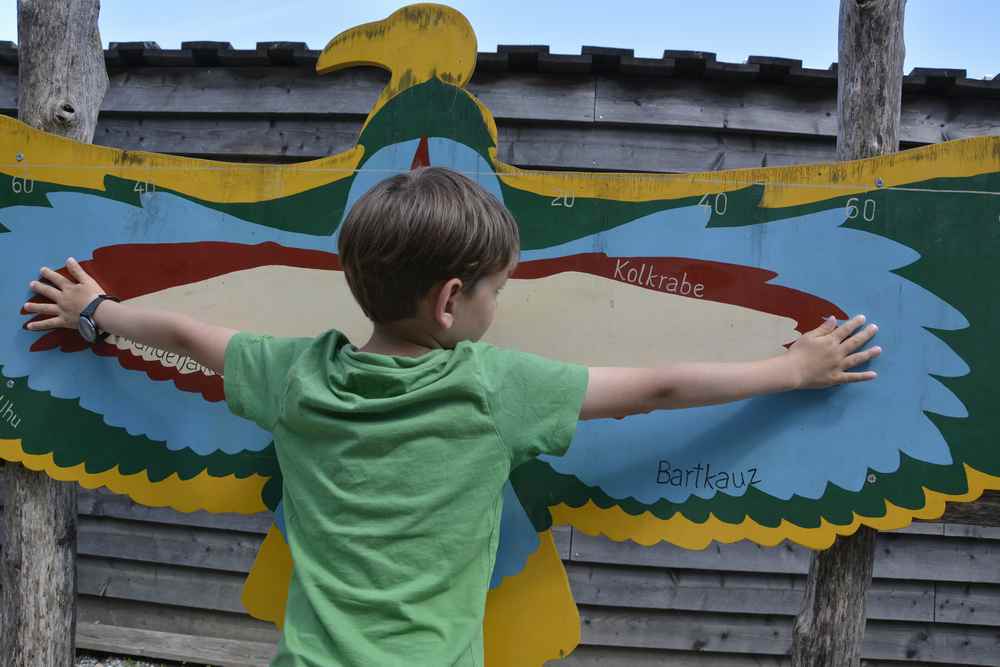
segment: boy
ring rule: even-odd
[[[283,476],[286,531],[294,563],[283,636],[274,666],[481,665],[484,603],[498,542],[502,487],[514,467],[539,454],[562,455],[569,446],[577,421],[738,400],[765,393],[874,379],[875,373],[846,371],[879,355],[879,348],[861,349],[877,330],[860,315],[838,327],[833,318],[800,338],[785,354],[747,363],[688,363],[656,368],[584,368],[477,342],[492,324],[498,295],[513,270],[519,253],[518,227],[509,212],[487,192],[460,174],[428,167],[382,181],[356,203],[342,226],[338,249],[352,293],[375,327],[370,340],[358,349],[335,330],[313,339],[276,339],[205,324],[183,316],[102,300],[102,290],[72,258],[66,262],[75,282],[44,267],[31,288],[54,303],[25,305],[26,311],[51,317],[29,325],[29,329],[76,328],[92,340],[95,328],[191,357],[224,376],[226,398],[231,410],[273,432]]]

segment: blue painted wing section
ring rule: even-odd
[[[62,266],[68,256],[86,260],[96,248],[125,243],[149,244],[218,241],[253,244],[269,241],[292,247],[331,250],[330,238],[282,231],[249,223],[166,192],[144,194],[141,208],[85,193],[56,193],[48,196],[52,207],[18,206],[0,210],[0,221],[11,232],[0,235],[0,250],[5,262],[5,275],[14,278],[0,282],[0,324],[8,333],[0,338],[0,363],[7,378],[28,377],[28,387],[67,399],[79,399],[82,407],[101,415],[109,425],[124,428],[128,433],[162,441],[172,450],[189,448],[200,454],[263,450],[271,441],[270,435],[249,421],[231,415],[223,402],[209,403],[197,394],[177,390],[171,382],[152,382],[145,373],[125,370],[116,359],[85,353],[67,353],[57,350],[30,352],[29,348],[39,335],[22,329],[21,305],[31,296],[27,284],[43,265]]]
[[[490,589],[500,585],[505,577],[514,576],[522,570],[529,556],[538,549],[540,542],[536,531],[508,480],[503,489],[503,510],[501,520],[499,549],[490,583]]]
[[[523,253],[522,261],[598,251],[611,256],[654,256],[687,257],[763,268],[779,273],[771,282],[816,295],[853,314],[862,312],[879,325],[878,344],[890,352],[870,365],[880,373],[880,381],[811,392],[797,392],[723,405],[582,423],[566,457],[546,459],[560,473],[571,474],[619,499],[631,497],[649,505],[663,498],[680,503],[692,496],[710,498],[717,493],[743,495],[753,479],[755,487],[778,498],[820,498],[829,482],[854,492],[862,488],[869,470],[891,472],[899,468],[900,452],[929,463],[948,464],[952,461],[947,443],[924,412],[966,418],[965,405],[931,375],[951,378],[969,373],[969,366],[927,328],[950,330],[968,327],[966,318],[943,300],[892,272],[919,259],[912,249],[876,235],[843,227],[844,210],[838,209],[748,227],[707,227],[709,209],[697,206],[653,214],[609,231],[550,248]],[[630,317],[641,323],[641,312]]]

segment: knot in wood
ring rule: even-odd
[[[64,127],[73,127],[78,123],[75,107],[68,101],[63,101],[57,103],[54,118],[56,123]]]

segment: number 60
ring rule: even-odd
[[[876,212],[876,201],[872,199],[866,199],[860,209],[858,205],[859,198],[853,197],[847,200],[846,211],[847,209],[847,219],[855,219],[861,216],[864,221],[869,222],[874,221]]]

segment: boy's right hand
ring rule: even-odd
[[[849,372],[853,368],[878,356],[882,352],[879,346],[861,350],[878,329],[873,324],[859,331],[866,318],[859,315],[839,326],[834,318],[830,318],[819,327],[801,336],[788,351],[768,359],[746,362],[683,362],[654,368],[593,367],[589,369],[588,387],[581,410],[581,419],[619,417],[661,409],[673,409],[725,403],[786,390],[827,387],[832,385],[871,380],[877,376],[873,371]]]
[[[865,315],[858,315],[838,326],[835,318],[829,317],[822,325],[800,337],[789,349],[786,357],[791,363],[797,388],[822,388],[840,384],[872,380],[878,375],[873,371],[853,372],[848,371],[879,356],[881,348],[876,346],[863,350],[864,345],[871,340],[878,330],[877,325],[871,324],[858,331],[865,323]]]

